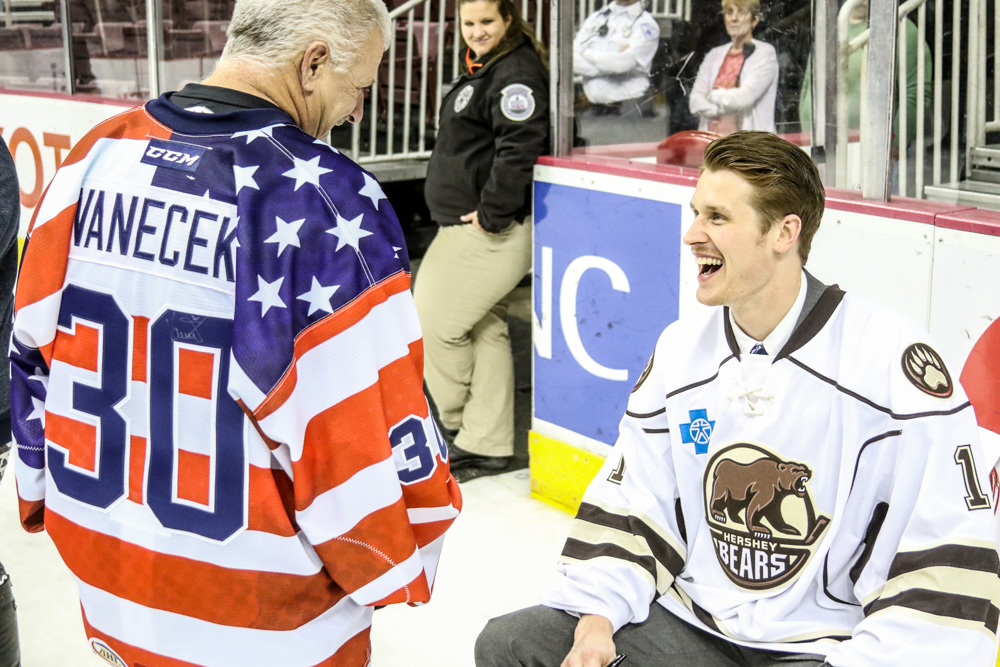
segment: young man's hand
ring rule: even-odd
[[[606,667],[616,656],[616,650],[613,640],[613,626],[606,617],[594,615],[584,615],[580,619],[574,634],[574,644],[571,650],[559,667]]]

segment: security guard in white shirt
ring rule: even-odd
[[[639,0],[618,0],[592,14],[584,21],[574,40],[574,76],[582,82],[584,92],[589,101],[598,105],[613,105],[643,96],[650,86],[650,72],[652,61],[658,47],[659,27],[656,21]]]

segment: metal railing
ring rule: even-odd
[[[446,14],[447,1],[443,0],[411,0],[390,11],[393,38],[384,60],[389,65],[379,73],[384,79],[373,84],[365,110],[367,122],[352,126],[351,155],[356,162],[369,163],[429,158],[428,140],[435,134],[445,87],[445,71],[450,70],[449,83],[459,76],[461,41],[457,18]],[[521,0],[521,12],[525,20],[534,24],[536,37],[542,38],[544,0],[536,0],[533,12],[529,0]],[[366,133],[368,146],[362,151],[362,138]],[[385,99],[381,99],[383,88]]]
[[[933,35],[927,40],[930,28],[926,0],[908,0],[898,8],[896,109],[898,154],[898,193],[923,197],[925,184],[958,183],[963,157],[968,165],[971,151],[987,144],[987,133],[1000,132],[1000,77],[992,73],[1000,73],[1000,23],[988,24],[988,3],[992,1],[992,18],[1000,17],[1000,0],[970,0],[968,14],[963,16],[962,3],[954,3],[949,17],[945,15],[944,2],[933,3]],[[865,0],[848,0],[838,14],[837,125],[837,155],[847,156],[849,96],[848,61],[851,54],[859,50],[866,51],[870,30],[866,30],[853,39],[848,36],[850,12]],[[862,60],[860,144],[863,162],[867,139],[869,103],[867,96],[867,52]],[[849,188],[846,159],[838,159],[836,185]],[[916,81],[915,118],[906,97],[915,75]],[[916,40],[907,40],[907,25],[910,21],[915,28]],[[950,54],[946,54],[945,35],[951,39]],[[893,104],[890,98],[878,100],[878,104]],[[908,53],[916,41],[917,54]],[[945,55],[950,55],[950,65],[946,70]],[[962,122],[963,110],[965,114],[964,141]],[[930,85],[925,85],[930,67]]]

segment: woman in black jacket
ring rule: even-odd
[[[513,453],[513,363],[506,320],[508,295],[531,267],[531,202],[532,166],[548,145],[548,77],[543,48],[538,44],[511,0],[459,0],[460,25],[466,49],[463,71],[442,102],[438,136],[428,167],[425,195],[432,217],[441,227],[420,265],[414,294],[424,336],[426,384],[436,404],[448,443],[452,470],[473,466],[492,473],[505,470]]]

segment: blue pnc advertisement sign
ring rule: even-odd
[[[629,395],[648,360],[663,329],[678,318],[678,295],[681,209],[679,205],[536,181],[534,187],[534,417],[594,440],[614,445]]]

